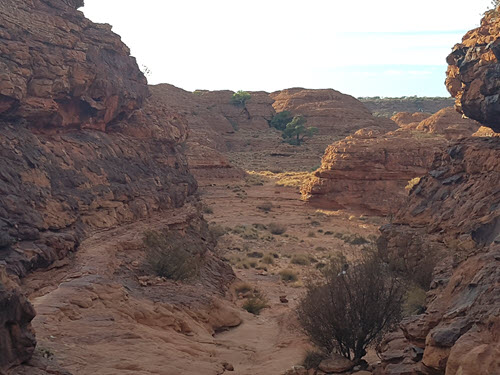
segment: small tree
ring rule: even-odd
[[[307,120],[302,116],[295,116],[286,126],[282,134],[284,141],[290,144],[299,146],[303,143],[306,138],[310,138],[319,131],[314,127],[310,127],[306,128],[306,124]]]
[[[248,92],[240,90],[233,94],[232,98],[231,99],[231,104],[244,107],[246,103],[251,97],[251,96]]]
[[[293,119],[293,115],[288,111],[283,111],[274,115],[270,122],[270,126],[282,131],[286,128],[287,124],[291,122]]]
[[[323,272],[323,279],[315,283],[308,285],[306,294],[300,302],[297,311],[300,323],[307,334],[316,345],[328,353],[336,352],[347,358],[356,361],[362,358],[366,353],[367,346],[378,338],[395,323],[400,319],[405,287],[379,258],[371,254],[363,257],[358,263],[349,265],[342,256],[332,260]]]

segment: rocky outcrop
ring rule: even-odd
[[[55,130],[74,128],[82,129],[87,128],[103,130],[113,120],[129,116],[133,110],[139,108],[148,93],[146,79],[139,70],[127,47],[122,43],[119,36],[111,32],[111,26],[95,24],[88,20],[76,9],[84,4],[81,0],[20,1],[14,0],[4,0],[0,6],[0,70],[0,112],[3,119],[15,120],[21,118],[28,120],[29,125],[35,128],[49,128]]]
[[[273,106],[277,113],[284,111],[289,111],[294,115],[303,115],[307,120],[307,126],[317,127],[319,132],[318,139],[322,136],[345,136],[365,127],[378,127],[386,131],[393,130],[397,128],[393,121],[383,117],[376,117],[372,116],[369,110],[359,101],[353,97],[331,89],[318,90],[314,90],[299,88],[292,88],[269,94],[274,100]]]
[[[452,145],[433,162],[430,172],[413,188],[407,203],[395,216],[392,223],[382,227],[378,245],[381,256],[412,275],[433,271],[431,284],[427,297],[427,308],[424,314],[404,320],[401,325],[405,340],[398,339],[397,335],[383,346],[383,353],[399,352],[401,356],[386,355],[383,374],[477,374],[477,359],[481,358],[482,373],[495,373],[499,370],[498,353],[498,338],[500,334],[498,319],[500,312],[498,263],[500,258],[500,195],[498,189],[500,185],[500,171],[499,167],[500,145],[496,138],[471,138]],[[420,352],[420,357],[413,354]]]
[[[362,211],[366,213],[386,215],[394,212],[403,204],[407,197],[405,187],[411,179],[424,175],[434,159],[436,152],[446,145],[446,140],[441,137],[425,137],[419,132],[400,130],[383,134],[363,129],[345,139],[329,146],[326,150],[322,160],[321,166],[307,182],[301,188],[303,199],[316,206],[324,208],[340,209],[348,208]]]
[[[415,127],[422,121],[430,117],[432,113],[418,112],[399,112],[390,118],[400,126],[400,127],[404,128],[409,127]]]
[[[498,15],[500,11],[499,8],[486,12],[480,26],[466,33],[461,43],[455,45],[452,52],[447,58],[448,65],[446,84],[448,90],[456,99],[456,106],[457,110],[469,117],[474,119],[498,132],[500,131],[500,106],[499,101],[500,85],[499,64],[500,52],[500,19]]]
[[[35,315],[33,307],[21,293],[16,286],[7,276],[4,269],[0,267],[0,374],[4,370],[27,361],[32,355],[34,351],[36,343],[34,333],[31,327],[31,322]]]
[[[341,141],[334,143],[327,148],[320,167],[301,189],[303,198],[312,204],[323,207],[356,209],[370,213],[386,215],[393,214],[405,203],[408,193],[406,189],[410,180],[426,174],[436,155],[454,139],[472,135],[480,129],[480,124],[470,119],[464,119],[450,106],[432,115],[399,113],[392,119],[402,127],[397,131],[385,133],[378,128],[370,128],[362,129]],[[423,118],[420,122],[413,121]]]

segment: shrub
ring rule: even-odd
[[[303,361],[303,365],[307,370],[312,369],[317,369],[322,361],[327,358],[328,358],[328,355],[323,352],[314,350],[308,350]]]
[[[262,310],[267,307],[269,307],[267,298],[261,293],[257,291],[254,295],[246,300],[242,307],[247,311],[255,315],[259,315]]]
[[[274,265],[274,257],[272,255],[268,254],[261,259],[261,261],[262,263],[270,265]]]
[[[149,231],[144,234],[143,243],[146,251],[145,260],[146,267],[158,276],[176,280],[183,280],[192,278],[198,275],[201,264],[201,258],[199,251],[202,244],[181,235],[180,233],[167,231],[161,232]]]
[[[283,111],[274,115],[270,122],[270,126],[282,131],[286,128],[287,124],[291,122],[293,119],[293,115],[288,111]]]
[[[420,287],[415,285],[408,289],[406,294],[404,303],[403,308],[404,315],[407,316],[421,314],[425,311],[426,291]]]
[[[218,239],[227,233],[227,229],[222,226],[214,223],[210,223],[209,226],[209,231],[212,237],[217,240]]]
[[[247,253],[247,257],[252,258],[261,258],[265,255],[261,252],[257,251],[252,251],[254,252]]]
[[[298,276],[297,275],[294,271],[287,269],[280,271],[279,274],[282,280],[286,282],[294,282],[298,280]]]
[[[306,266],[310,264],[310,260],[308,256],[303,254],[296,254],[294,255],[293,255],[290,262],[293,264]]]
[[[275,235],[280,235],[286,232],[286,226],[284,225],[272,222],[268,226],[270,232]]]
[[[246,103],[251,97],[251,96],[248,92],[240,90],[233,94],[231,100],[231,104],[244,107]]]
[[[357,361],[365,355],[367,346],[378,338],[395,323],[399,321],[404,294],[404,285],[388,269],[380,260],[372,254],[368,254],[355,264],[350,265],[341,257],[334,258],[322,272],[323,278],[316,282],[308,285],[306,294],[300,302],[297,311],[299,320],[304,330],[313,342],[327,353],[337,352],[347,358]]]
[[[274,205],[270,202],[263,202],[257,206],[258,209],[263,211],[266,212],[270,212],[272,210],[273,206]]]
[[[315,232],[313,231],[309,231],[307,235],[309,237],[316,237]]]
[[[235,291],[238,293],[244,294],[250,292],[254,290],[253,286],[248,283],[242,282],[235,286]]]

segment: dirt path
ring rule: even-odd
[[[38,313],[33,323],[39,343],[38,350],[75,374],[217,374],[224,373],[224,361],[234,366],[234,374],[279,374],[300,361],[308,345],[307,340],[299,331],[293,311],[309,274],[336,252],[354,253],[361,249],[342,240],[340,234],[357,235],[367,237],[375,232],[378,224],[365,218],[353,217],[337,212],[319,212],[301,203],[296,189],[276,186],[271,179],[259,184],[237,181],[202,185],[201,190],[207,220],[225,228],[226,234],[221,238],[218,249],[221,255],[233,263],[238,278],[256,288],[266,296],[269,307],[256,316],[241,309],[246,298],[240,296],[235,302],[207,295],[200,284],[187,285],[152,278],[141,283],[134,272],[141,257],[139,246],[144,231],[182,222],[195,213],[194,206],[96,234],[85,240],[73,258],[57,263],[48,270],[34,273],[23,281]],[[295,282],[282,281],[279,272],[287,268],[298,276]],[[284,225],[286,231],[280,235],[270,234],[269,223]],[[308,256],[308,265],[293,264],[294,255]],[[238,327],[214,334],[215,327],[236,325],[241,322]],[[272,264],[263,264],[263,256],[273,254]],[[269,202],[273,206],[268,210],[257,207]],[[282,303],[279,296],[286,296],[288,303]],[[248,257],[249,253],[257,253],[257,258]]]

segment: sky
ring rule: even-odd
[[[445,58],[467,31],[478,26],[482,15],[491,4],[491,0],[299,0],[211,0],[85,0],[84,14],[94,22],[111,24],[114,30],[130,48],[140,67],[146,66],[150,72],[148,79],[150,84],[169,83],[190,91],[198,89],[217,90],[221,89],[254,91],[261,90],[270,92],[292,87],[319,88],[332,88],[354,96],[449,96],[444,85],[446,66]]]

